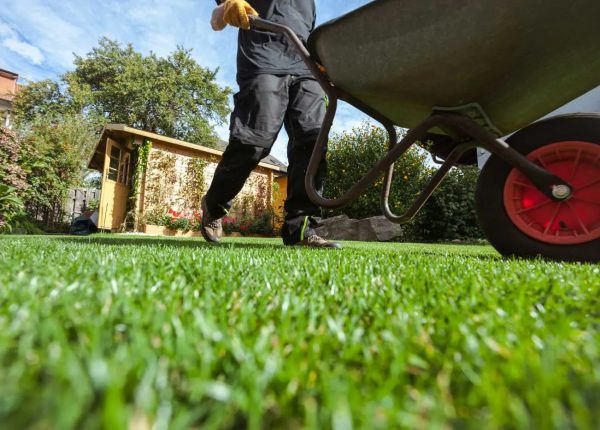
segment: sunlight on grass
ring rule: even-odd
[[[342,251],[286,248],[276,239],[228,239],[216,247],[197,239],[98,235],[89,237],[0,237],[0,420],[6,428],[152,428],[162,429],[305,428],[363,429],[412,428],[593,428],[600,420],[600,266],[502,259],[491,247],[376,243],[345,243]]]

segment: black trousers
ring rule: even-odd
[[[286,213],[282,233],[283,242],[289,245],[300,241],[313,234],[314,218],[321,215],[320,208],[310,201],[305,190],[304,179],[311,154],[319,132],[326,109],[324,92],[313,78],[284,75],[261,74],[240,83],[240,90],[234,97],[234,110],[231,116],[230,131],[230,141],[216,170],[206,197],[207,208],[213,217],[223,217],[231,207],[231,201],[239,193],[250,174],[257,166],[261,159],[268,155],[283,125],[289,137],[287,150],[288,162],[288,176],[287,197],[284,208]],[[316,185],[318,190],[322,189],[322,182],[326,169],[326,164],[324,160],[316,176]]]

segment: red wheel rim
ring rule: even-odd
[[[541,192],[518,170],[512,169],[505,184],[504,193],[504,203],[508,216],[517,228],[528,236],[545,243],[563,245],[584,243],[600,238],[600,145],[579,141],[564,141],[543,146],[527,155],[528,159],[538,164],[569,183],[573,186],[573,192],[570,198],[564,201],[554,201]]]

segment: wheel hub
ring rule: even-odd
[[[553,186],[552,193],[553,196],[558,199],[563,200],[568,199],[571,195],[571,188],[566,185],[555,185],[557,186]]]
[[[504,191],[504,201],[507,214],[515,226],[525,234],[537,240],[552,244],[580,244],[600,238],[600,146],[590,142],[574,141],[564,141],[546,145],[528,154],[527,158],[569,183],[572,187],[560,184],[553,187],[552,194],[557,200],[553,200],[541,192],[518,170],[513,169],[506,180]]]

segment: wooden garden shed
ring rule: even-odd
[[[210,185],[215,168],[222,156],[223,151],[140,130],[120,124],[111,124],[104,127],[89,165],[91,169],[99,171],[102,175],[102,190],[99,206],[98,227],[103,230],[118,231],[126,230],[143,231],[149,219],[169,213],[194,214],[200,211],[200,200]],[[287,178],[285,165],[272,156],[267,156],[252,173],[246,184],[234,202],[231,214],[249,217],[258,212],[269,211],[277,221],[283,219],[283,203],[286,197]]]

